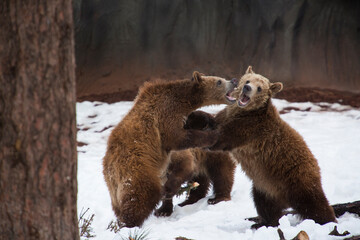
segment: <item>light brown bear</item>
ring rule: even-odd
[[[103,160],[103,172],[111,197],[112,206],[120,224],[129,227],[140,226],[153,210],[162,196],[161,177],[168,166],[170,150],[182,150],[191,147],[202,147],[214,145],[218,134],[214,131],[205,131],[190,129],[184,129],[184,118],[197,108],[208,105],[230,103],[235,101],[229,95],[237,84],[219,77],[205,76],[195,71],[192,80],[182,80],[167,82],[146,83],[141,87],[131,110],[113,130],[108,140],[107,152]]]
[[[284,121],[280,117],[271,100],[272,96],[282,90],[282,83],[272,83],[266,78],[253,72],[250,66],[240,81],[238,87],[231,95],[237,99],[237,103],[227,107],[215,116],[220,134],[217,143],[209,149],[216,150],[229,150],[237,160],[246,174],[253,182],[253,199],[261,222],[253,225],[254,229],[263,226],[277,226],[279,218],[283,215],[282,211],[290,206],[305,219],[312,219],[316,222],[322,224],[336,221],[333,209],[329,204],[322,188],[320,170],[317,161],[300,135]]]
[[[192,204],[205,197],[208,191],[211,181],[215,197],[208,200],[208,204],[215,204],[219,202],[231,200],[231,192],[234,180],[234,174],[236,165],[228,152],[204,150],[200,148],[193,148],[182,151],[172,151],[170,157],[170,163],[167,172],[167,180],[164,186],[165,195],[163,199],[161,207],[155,211],[155,216],[170,216],[173,211],[173,196],[178,193],[182,184],[187,181],[190,182],[196,182],[200,185],[195,189],[191,190],[187,199],[178,205],[181,206]],[[184,127],[186,129],[213,130],[214,128],[215,122],[212,116],[207,117],[205,112],[199,111],[195,111],[188,116],[186,123]],[[201,115],[208,118],[201,121],[195,121],[192,119],[197,119],[197,115]],[[201,124],[206,123],[205,126]]]

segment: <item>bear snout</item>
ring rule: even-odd
[[[248,85],[244,85],[243,89],[243,93],[246,93],[251,91],[252,90],[250,86]]]

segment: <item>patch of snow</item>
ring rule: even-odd
[[[318,160],[321,170],[323,187],[330,204],[350,202],[360,200],[360,179],[359,175],[360,163],[360,110],[337,104],[290,103],[284,100],[274,99],[274,105],[280,110],[287,108],[297,108],[303,111],[291,111],[280,116],[302,135],[313,153]],[[238,165],[235,175],[235,180],[232,192],[232,200],[208,206],[207,201],[211,196],[211,191],[207,197],[194,204],[183,207],[175,206],[173,214],[169,217],[162,217],[158,218],[152,215],[146,220],[142,228],[149,230],[149,239],[161,239],[168,240],[180,236],[198,240],[205,239],[280,239],[276,228],[266,226],[254,231],[250,228],[253,223],[245,218],[258,216],[251,197],[251,183]],[[110,197],[102,173],[102,159],[106,153],[107,139],[111,131],[121,120],[133,106],[133,102],[120,102],[112,104],[97,102],[82,102],[77,104],[78,141],[88,144],[78,148],[78,212],[83,208],[90,208],[89,214],[95,214],[92,226],[97,239],[120,239],[134,229],[124,228],[117,234],[105,229],[115,217],[111,207]],[[301,221],[297,215],[290,214],[281,218],[279,227],[283,232],[286,239],[292,239],[303,229],[311,239],[340,239],[329,234],[336,224],[339,232],[349,231],[351,235],[360,234],[360,218],[355,215],[346,213],[338,219],[338,224],[332,223],[320,225],[311,220]],[[215,114],[226,106],[219,105],[202,108],[201,110]],[[185,200],[185,194],[179,198],[174,198],[174,205]],[[322,106],[326,106],[330,111],[320,111]]]

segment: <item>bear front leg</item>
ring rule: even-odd
[[[210,129],[215,129],[216,125],[215,119],[211,114],[201,111],[193,111],[188,117],[186,122],[184,126],[184,129],[190,129],[203,130],[207,128]]]
[[[251,127],[247,128],[246,129],[241,126],[241,122],[232,121],[234,122],[226,123],[223,125],[219,124],[218,126],[219,136],[217,142],[212,146],[208,149],[215,151],[218,150],[229,151],[233,150],[235,148],[246,145],[248,143],[253,141],[253,139],[258,137],[259,135],[256,128]]]
[[[239,136],[235,137],[225,133],[222,133],[220,130],[219,135],[219,137],[216,143],[210,147],[209,146],[209,150],[214,151],[219,151],[217,150],[224,151],[230,151],[238,146],[236,142],[237,139],[238,141]]]
[[[184,130],[184,134],[183,137],[178,136],[180,137],[177,139],[177,143],[174,147],[173,150],[183,150],[188,148],[203,147],[207,147],[211,146],[215,144],[218,138],[218,131],[214,130],[207,130],[205,131],[190,129],[188,130]]]
[[[252,225],[251,228],[253,228],[257,229],[263,226],[278,226],[279,222],[278,221],[283,214],[282,210],[286,207],[282,204],[280,199],[275,199],[271,198],[267,195],[264,193],[260,191],[254,186],[253,187],[252,192],[255,205],[257,211],[260,218],[260,222]]]
[[[146,170],[148,169],[142,169],[140,177],[133,177],[121,186],[121,193],[116,195],[116,203],[113,202],[113,208],[116,215],[119,223],[124,226],[130,228],[138,226],[139,228],[152,212],[161,198],[161,189],[160,178],[152,172]]]
[[[173,210],[173,203],[172,196],[168,197],[164,197],[166,198],[162,200],[162,204],[160,208],[156,209],[155,213],[154,214],[155,216],[160,217],[170,216],[172,214]]]
[[[216,152],[208,151],[207,156],[206,163],[205,163],[209,177],[213,184],[214,194],[215,192],[215,197],[208,200],[208,204],[215,204],[222,201],[226,201],[231,200],[231,192],[233,184],[236,165],[231,158],[229,154],[222,152]]]
[[[183,206],[195,203],[206,196],[207,193],[209,188],[210,182],[207,176],[203,175],[197,175],[199,176],[195,176],[191,181],[200,183],[199,184],[199,185],[196,189],[192,189],[190,192],[189,197],[183,202],[179,204],[177,204],[181,207],[183,207]]]
[[[214,151],[226,151],[230,150],[235,147],[233,147],[229,146],[227,142],[226,141],[222,141],[218,140],[215,144],[210,147],[209,146],[209,150]]]
[[[182,183],[192,178],[193,170],[194,155],[188,150],[183,151],[175,151],[171,153],[170,159],[170,163],[167,170],[167,180],[163,188],[164,193],[165,197],[162,201],[161,207],[155,211],[155,216],[170,216],[173,211],[173,203],[172,199],[174,195],[176,195],[179,191]]]
[[[172,172],[168,177],[168,179],[166,182],[164,186],[165,197],[163,198],[161,207],[155,211],[154,215],[158,217],[163,216],[169,216],[172,214],[173,210],[173,198],[179,191],[181,187],[181,184],[190,178],[191,177],[185,177],[177,176],[176,172]]]
[[[243,136],[234,134],[235,129],[233,129],[230,131],[229,131],[226,129],[221,128],[217,131],[219,131],[219,136],[217,140],[209,149],[210,150],[215,151],[219,150],[224,151],[229,151],[237,147],[237,141]]]

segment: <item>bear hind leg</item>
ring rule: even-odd
[[[198,175],[193,178],[192,181],[200,183],[199,184],[199,186],[195,189],[191,190],[190,193],[189,197],[183,202],[179,204],[178,205],[182,207],[186,205],[192,204],[205,197],[207,193],[209,188],[210,182],[207,176],[203,175]]]
[[[251,227],[256,229],[261,227],[264,226],[278,226],[279,222],[278,221],[283,214],[283,209],[286,207],[279,200],[269,197],[267,194],[260,191],[254,186],[253,187],[252,192],[255,205],[258,214],[260,218],[260,222],[257,223],[252,225]]]
[[[290,199],[290,203],[296,212],[300,214],[303,219],[313,219],[317,223],[321,224],[325,224],[329,222],[337,222],[334,212],[333,208],[329,204],[322,189],[321,190],[314,188],[311,192],[301,191],[296,191],[294,194],[289,194],[293,197]]]

